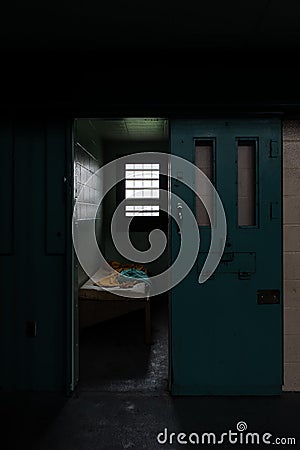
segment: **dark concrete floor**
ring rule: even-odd
[[[172,397],[165,393],[110,393],[85,391],[64,402],[50,395],[36,396],[18,398],[13,408],[5,410],[1,422],[1,448],[8,450],[14,449],[47,450],[103,450],[142,449],[155,450],[161,448],[175,449],[184,448],[197,448],[197,446],[173,444],[160,445],[157,441],[157,434],[167,428],[169,433],[174,432],[196,433],[213,432],[219,436],[230,429],[236,432],[236,425],[240,420],[247,423],[249,432],[272,433],[272,441],[279,437],[295,437],[297,441],[296,445],[276,445],[276,448],[300,448],[300,395],[294,393],[284,394],[280,397]],[[219,448],[257,448],[253,445],[224,445]],[[199,445],[206,449],[209,445]],[[7,442],[4,446],[5,438]]]
[[[126,392],[166,391],[168,386],[168,313],[166,297],[160,297],[152,301],[152,345],[146,345],[144,341],[144,310],[136,311],[86,329],[80,334],[80,381],[78,391]]]
[[[63,399],[52,394],[31,394],[15,397],[15,404],[11,396],[4,398],[1,407],[2,416],[1,423],[2,427],[1,438],[3,444],[5,434],[9,437],[8,444],[0,447],[6,450],[15,449],[46,450],[83,450],[160,449],[197,448],[197,445],[182,445],[175,443],[162,445],[157,442],[157,434],[167,428],[169,433],[190,432],[202,433],[207,432],[216,433],[218,440],[222,432],[236,431],[236,424],[240,421],[247,422],[248,432],[271,433],[271,443],[278,437],[295,437],[297,441],[296,445],[276,445],[276,448],[291,447],[300,449],[300,393],[287,393],[277,397],[171,397],[167,390],[167,352],[166,309],[163,304],[154,308],[153,346],[147,349],[143,343],[143,322],[141,313],[134,313],[107,324],[89,330],[81,336],[81,381],[74,395],[68,399]],[[233,448],[258,447],[254,445],[222,444],[219,448]],[[199,444],[200,448],[212,447],[212,445]]]
[[[211,432],[220,434],[229,430],[236,431],[236,424],[240,421],[246,422],[248,426],[248,431],[262,433],[268,432],[272,434],[272,441],[277,437],[295,437],[298,442],[292,448],[300,448],[300,396],[295,394],[287,394],[277,398],[251,397],[212,398],[208,397],[190,397],[174,398],[165,394],[152,394],[82,392],[79,397],[71,399],[47,431],[35,448],[39,450],[80,450],[118,450],[131,448],[152,450],[162,448],[174,449],[185,448],[195,448],[197,445],[159,445],[156,438],[158,433],[163,431],[166,426],[170,432],[198,433]],[[250,445],[223,445],[219,448],[244,448]],[[205,444],[199,446],[205,448]]]

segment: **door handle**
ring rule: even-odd
[[[183,219],[182,208],[183,210],[182,203],[180,202],[178,202],[177,207],[178,217],[179,221],[178,228],[178,234],[182,233],[181,232],[181,226]]]
[[[180,201],[177,205],[177,207],[179,220],[181,223],[183,218],[182,213],[182,204]]]

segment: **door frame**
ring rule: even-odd
[[[73,245],[73,235],[72,228],[73,210],[75,201],[74,190],[74,130],[75,120],[73,117],[68,123],[66,145],[67,159],[66,176],[65,180],[66,186],[67,204],[66,211],[67,219],[66,224],[68,237],[66,247],[67,268],[66,283],[66,296],[67,300],[66,317],[66,394],[69,395],[76,389],[78,375],[75,370],[78,370],[79,354],[79,348],[76,349],[76,334],[78,337],[78,331],[75,326],[76,320],[75,316],[78,311],[78,297],[75,282],[75,274],[76,264],[75,251]]]
[[[79,360],[80,362],[79,331],[79,326],[78,315],[79,311],[78,294],[78,288],[76,285],[76,277],[75,272],[78,268],[76,256],[73,244],[73,235],[72,230],[73,210],[75,202],[75,180],[74,173],[75,151],[75,124],[77,119],[103,119],[112,118],[117,119],[122,116],[116,114],[115,116],[102,114],[96,115],[94,114],[87,117],[80,116],[73,117],[68,124],[68,128],[66,148],[67,156],[67,172],[66,176],[67,194],[67,237],[68,235],[66,250],[67,267],[66,288],[67,307],[66,310],[66,391],[67,395],[71,395],[74,391],[80,379]],[[168,389],[170,392],[172,380],[171,369],[171,291],[167,291],[168,301]],[[171,223],[168,215],[168,223],[167,227],[168,239],[168,264],[170,263],[171,255]],[[124,114],[124,117],[132,118],[145,117],[154,117],[154,115],[145,114],[129,115]],[[170,179],[168,175],[168,193],[170,193],[171,186]],[[170,153],[170,134],[168,137],[168,150]],[[170,119],[166,117],[169,126]],[[167,172],[170,173],[169,167]]]

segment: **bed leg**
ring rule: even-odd
[[[145,305],[145,340],[146,344],[150,345],[152,343],[151,338],[151,316],[150,305],[150,301],[148,300]]]

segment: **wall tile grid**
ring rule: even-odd
[[[78,145],[76,145],[75,177],[75,198],[77,198],[82,190],[82,201],[78,202],[78,213],[77,220],[88,220],[92,219],[97,201],[101,192],[101,186],[100,179],[96,176],[87,186],[86,184],[91,176],[100,168],[100,163],[91,155],[85,151]]]
[[[284,280],[284,390],[289,391],[300,391],[300,120],[286,120],[283,124],[283,218]]]
[[[97,212],[96,217],[96,224],[95,228],[98,242],[100,246],[102,242],[103,208],[102,204],[98,209],[98,204],[103,188],[103,180],[96,176],[89,180],[103,164],[103,151],[101,139],[91,121],[86,119],[76,121],[75,126],[74,172],[74,180],[75,198],[77,199],[79,194],[82,193],[77,210],[77,221],[84,221],[83,227],[88,224],[88,221],[92,220],[95,214],[95,208]],[[88,279],[88,275],[84,271],[78,262],[78,285],[80,286]],[[95,260],[95,268],[97,263]]]

